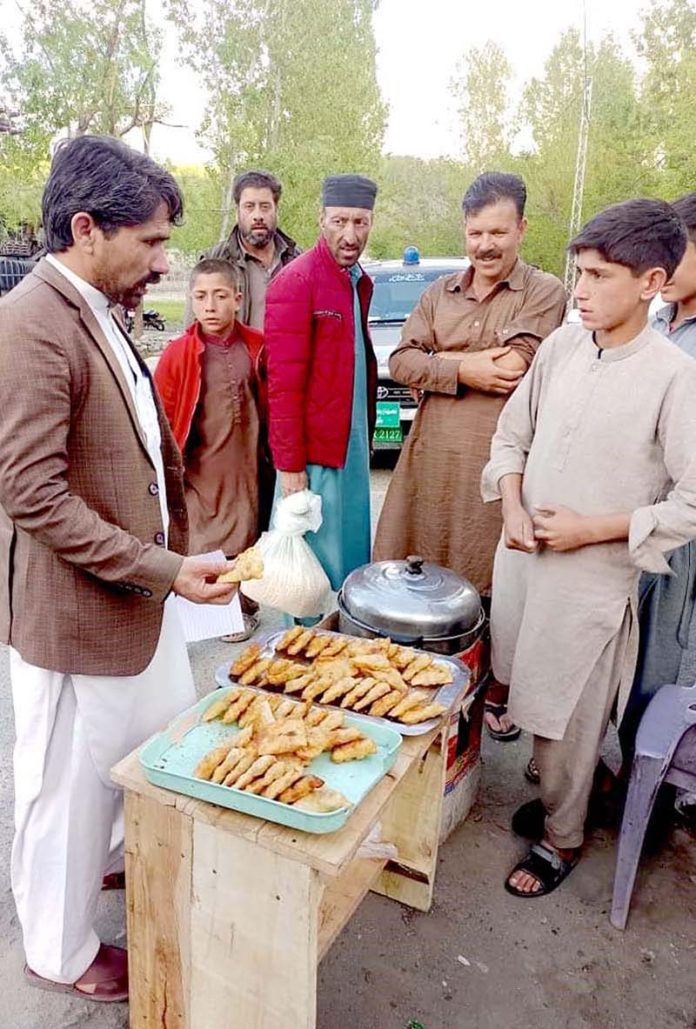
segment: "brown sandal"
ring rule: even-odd
[[[111,1003],[128,1001],[128,989],[127,951],[122,948],[101,944],[95,959],[82,976],[74,983],[60,983],[40,976],[25,965],[24,974],[30,984],[40,989],[52,992],[68,993],[98,1002]]]

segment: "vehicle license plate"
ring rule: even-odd
[[[375,444],[395,443],[400,444],[403,440],[403,431],[401,425],[401,408],[400,403],[379,401],[377,405],[377,420],[373,440]]]
[[[376,428],[374,434],[374,443],[403,443],[403,433],[401,427],[397,428]]]
[[[400,428],[401,415],[400,402],[377,401],[377,415],[376,426],[378,429],[395,428]]]

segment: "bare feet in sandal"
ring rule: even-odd
[[[484,707],[484,721],[490,736],[494,739],[500,741],[511,741],[516,739],[521,735],[521,730],[512,720],[507,712],[507,705],[503,703],[496,703],[486,700]]]
[[[540,844],[533,845],[526,858],[515,866],[505,883],[505,890],[516,896],[531,898],[548,894],[557,888],[571,872],[579,860],[580,848],[562,849],[556,848],[547,840],[542,840]]]

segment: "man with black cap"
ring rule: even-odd
[[[316,245],[281,271],[271,284],[267,296],[264,333],[268,357],[268,390],[270,410],[270,446],[279,478],[276,496],[284,496],[308,488],[322,496],[323,524],[319,531],[306,538],[321,562],[335,591],[353,569],[370,560],[370,503],[369,454],[376,409],[377,365],[368,330],[367,316],[373,285],[358,263],[371,231],[377,185],[361,175],[339,175],[326,178],[322,189],[321,236]]]

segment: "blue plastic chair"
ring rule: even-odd
[[[650,702],[640,723],[625,808],[620,833],[610,921],[615,928],[623,930],[626,926],[631,898],[646,831],[658,790],[664,782],[692,791],[696,790],[696,687],[686,688],[668,684],[661,688]]]

